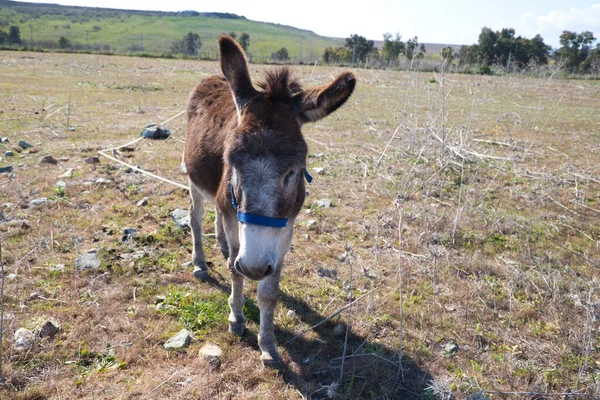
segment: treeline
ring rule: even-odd
[[[541,35],[537,35],[531,39],[516,35],[514,28],[507,28],[497,31],[484,27],[479,35],[478,43],[470,46],[463,46],[458,49],[447,46],[441,50],[441,63],[472,71],[487,74],[500,70],[508,72],[519,71],[546,66],[552,59],[556,66],[572,73],[587,74],[600,74],[600,46],[591,32],[578,32],[564,31],[560,37],[560,48],[554,49],[545,43]],[[418,36],[404,42],[399,34],[393,36],[387,32],[383,37],[383,44],[380,50],[375,47],[373,41],[355,34],[347,38],[344,46],[326,48],[322,57],[323,62],[331,64],[347,64],[386,68],[419,68],[421,60],[425,58],[426,47],[418,42]]]

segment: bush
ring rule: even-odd
[[[59,39],[58,44],[59,44],[59,48],[64,49],[69,49],[71,46],[70,42],[65,36],[61,36]]]
[[[278,51],[271,54],[271,59],[274,61],[289,61],[290,58],[286,47],[282,47],[282,48],[278,50]]]

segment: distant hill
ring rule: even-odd
[[[343,45],[344,39],[322,37],[313,32],[279,24],[252,21],[236,14],[192,11],[166,12],[111,9],[17,2],[5,0],[0,0],[0,29],[7,31],[9,26],[15,25],[19,26],[23,43],[35,47],[57,47],[60,37],[65,37],[74,48],[81,50],[107,51],[124,54],[129,53],[156,55],[168,54],[174,41],[181,40],[189,31],[198,34],[203,44],[200,50],[200,57],[215,58],[217,54],[216,38],[223,33],[234,32],[239,35],[244,31],[250,35],[249,55],[254,61],[261,62],[269,61],[272,54],[281,48],[286,47],[292,61],[313,62],[321,57],[326,47]]]

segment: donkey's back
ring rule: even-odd
[[[196,87],[190,96],[187,109],[187,135],[184,154],[184,162],[191,182],[205,194],[210,199],[214,201],[223,171],[223,161],[224,143],[227,132],[233,130],[237,124],[237,116],[236,107],[231,94],[229,86],[225,78],[221,76],[213,76],[201,81]]]

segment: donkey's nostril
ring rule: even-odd
[[[264,277],[267,277],[273,274],[274,270],[274,267],[270,264],[268,264],[264,274]]]

